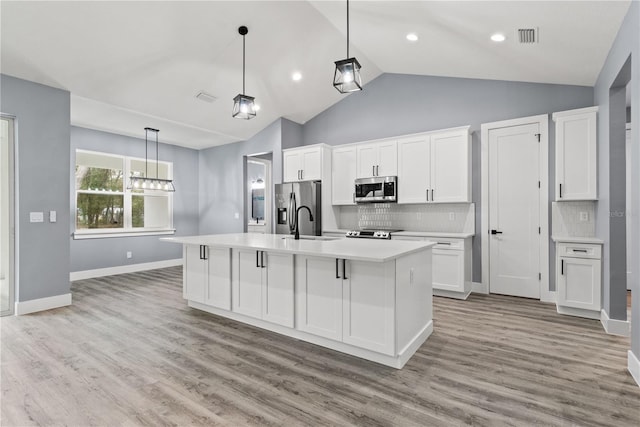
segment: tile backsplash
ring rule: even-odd
[[[577,201],[573,202],[567,201],[563,202],[552,202],[552,235],[567,237],[595,237],[595,201]]]
[[[388,203],[372,203],[353,206],[340,206],[339,227],[343,229],[401,229],[407,231],[458,232],[475,232],[475,205],[466,203],[446,204],[419,204],[411,205]]]

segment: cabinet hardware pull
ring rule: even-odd
[[[437,244],[442,245],[451,245],[451,242],[436,242]]]
[[[376,165],[376,176],[379,176],[379,165]]]
[[[259,259],[259,252],[261,251],[256,251],[256,268],[260,268]]]
[[[561,275],[564,275],[564,261],[562,258],[561,263]]]
[[[375,165],[372,165],[372,176],[375,176]]]
[[[347,280],[346,271],[346,260],[344,259],[342,259],[342,265],[343,275],[343,279]]]
[[[261,268],[265,268],[264,261],[264,251],[261,251],[260,254],[260,264]]]
[[[340,279],[341,278],[339,274],[339,260],[337,257],[335,260],[336,262],[335,267],[336,275],[336,279]]]
[[[304,170],[300,170],[300,179],[303,180],[304,178]]]
[[[560,182],[559,187],[559,198],[562,198],[562,185]]]
[[[431,189],[431,201],[435,201],[434,196],[434,191],[435,190]]]
[[[573,249],[573,252],[576,252],[587,253],[587,250],[585,249]]]
[[[429,189],[426,189],[426,200],[429,201]]]
[[[202,260],[203,258],[202,252],[203,245],[199,245],[199,259]]]
[[[202,246],[202,258],[203,260],[207,260],[208,259],[207,254],[207,246],[203,245]]]

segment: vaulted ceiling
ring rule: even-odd
[[[331,85],[335,61],[346,57],[346,1],[301,1],[296,1],[28,2],[1,1],[1,73],[71,91],[72,124],[141,138],[145,125],[160,129],[161,141],[194,148],[203,148],[248,139],[280,116],[302,124],[343,98]],[[350,53],[362,63],[363,81],[368,83],[382,73],[399,73],[593,86],[631,1],[466,1],[354,1],[350,4]],[[241,24],[250,28],[246,40],[246,93],[255,97],[261,109],[254,120],[236,120],[231,117],[232,98],[242,91],[242,38],[236,30]],[[519,28],[535,28],[539,35],[538,43],[520,44],[516,33]],[[202,90],[218,98],[211,104],[194,98]],[[503,43],[492,42],[489,37],[498,31],[507,37]],[[418,34],[418,41],[408,42],[407,33]],[[292,73],[301,72],[302,80],[292,81]]]

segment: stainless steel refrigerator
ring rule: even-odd
[[[304,209],[300,210],[299,215],[299,231],[301,235],[321,235],[322,231],[321,210],[321,181],[307,181],[306,182],[279,184],[275,184],[275,203],[276,225],[276,234],[294,234],[296,225],[296,210],[301,206],[306,206],[310,209],[313,216],[313,222],[309,218],[309,213]]]

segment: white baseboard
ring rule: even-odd
[[[557,295],[555,291],[549,291],[545,292],[542,292],[541,295],[540,300],[541,302],[550,303],[556,303],[557,301]]]
[[[568,315],[577,317],[581,317],[595,320],[599,320],[602,314],[595,310],[591,310],[576,308],[558,305],[556,306],[558,314]]]
[[[605,331],[609,334],[623,336],[630,336],[630,322],[621,320],[614,319],[610,319],[608,315],[604,309],[602,309],[600,315],[600,320],[602,324]]]
[[[70,281],[74,281],[100,277],[136,272],[182,265],[183,261],[182,258],[152,262],[135,264],[113,267],[71,272],[70,275]]]
[[[630,373],[634,379],[636,383],[640,386],[640,361],[634,354],[630,349],[628,352],[628,369]]]
[[[25,301],[19,301],[15,303],[15,315],[22,315],[47,310],[72,305],[72,297],[71,293],[49,297]]]
[[[484,284],[480,282],[472,282],[471,285],[471,292],[474,293],[489,294],[489,290],[488,285]]]

